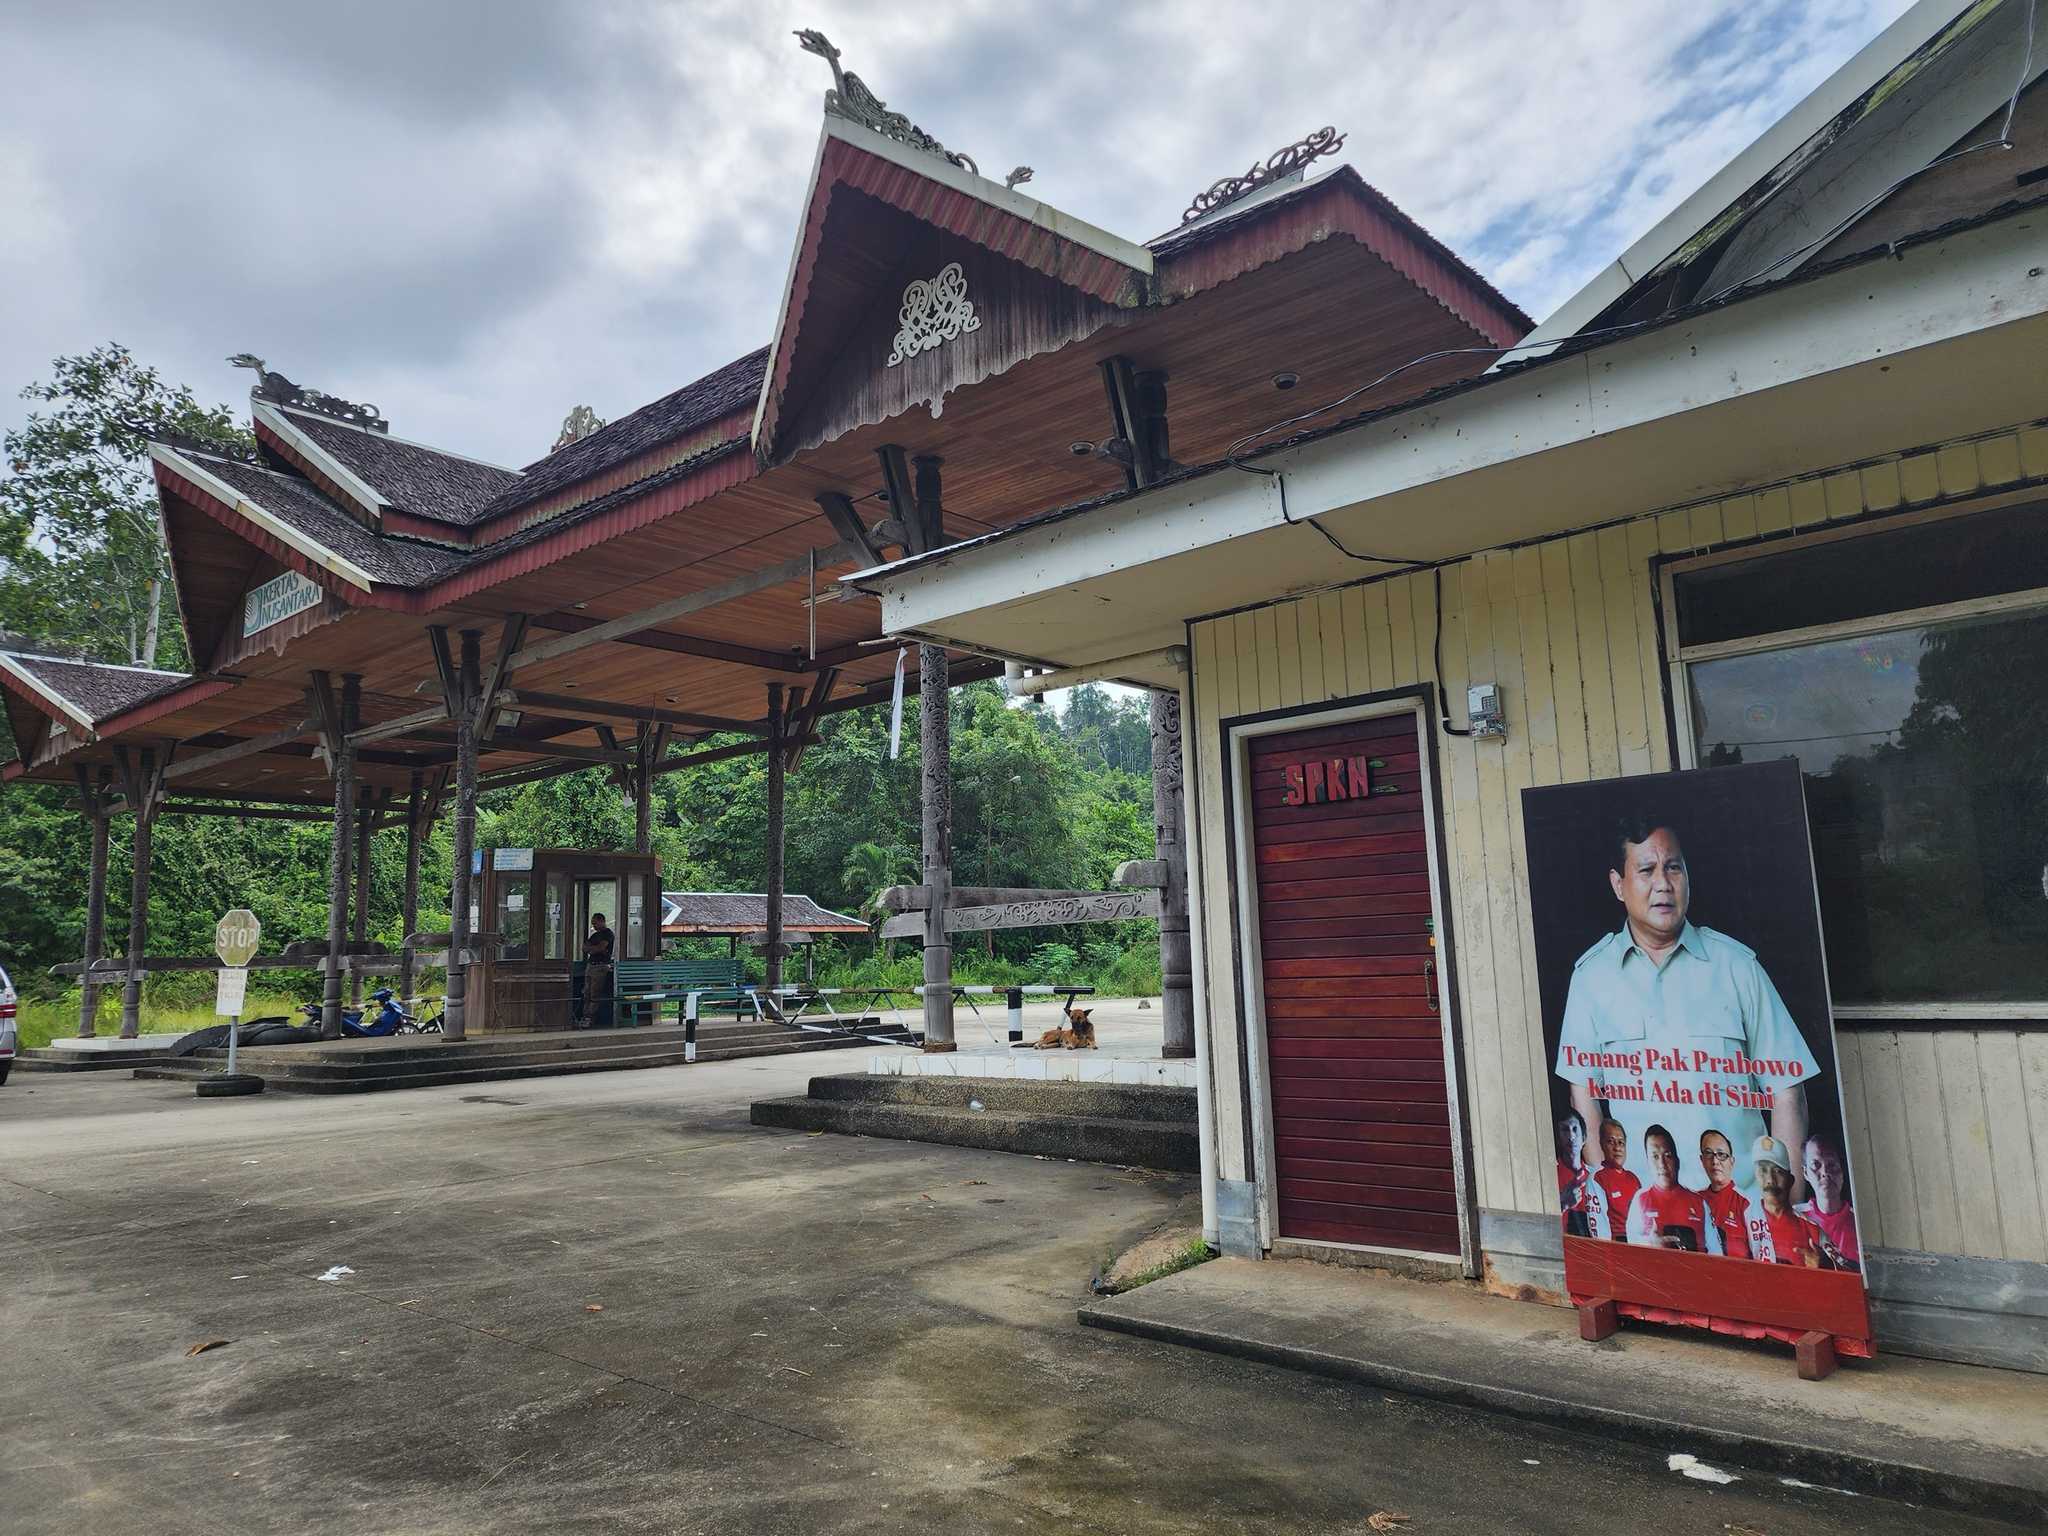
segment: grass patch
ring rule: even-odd
[[[1110,1294],[1123,1294],[1145,1285],[1192,1268],[1213,1259],[1216,1255],[1201,1238],[1191,1240],[1164,1260],[1141,1271],[1130,1279],[1115,1286]]]
[[[78,1029],[78,999],[76,992],[51,1000],[21,1000],[18,1017],[19,1045],[22,1049],[48,1047],[54,1039],[76,1036]],[[180,1035],[226,1021],[215,1016],[210,1005],[174,1006],[153,1005],[145,998],[140,1017],[140,1032],[147,1034],[171,1033]],[[247,1000],[244,1018],[281,1014],[297,1019],[298,1001],[286,996],[251,996]],[[100,1035],[118,1034],[120,1011],[120,990],[118,986],[104,990],[95,1030]]]

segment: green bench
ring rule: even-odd
[[[737,1019],[760,1011],[750,992],[743,961],[736,958],[697,959],[664,958],[651,960],[620,960],[615,966],[618,1023],[625,1026],[656,1022],[672,1004],[679,1022],[688,993],[700,992],[700,1011],[712,1005],[731,1006]]]

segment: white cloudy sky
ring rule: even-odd
[[[381,406],[397,432],[516,465],[542,454],[574,403],[614,417],[764,342],[771,330],[829,73],[790,36],[799,25],[823,29],[877,93],[997,177],[1020,161],[1036,168],[1033,193],[1091,222],[1140,240],[1170,229],[1194,191],[1326,122],[1350,134],[1343,157],[1539,318],[1902,11],[1907,0],[1270,0],[1238,5],[1209,0],[953,0],[884,6],[837,0],[332,0],[328,3],[11,0],[0,8],[0,426],[22,418],[16,392],[55,356],[117,338],[209,399],[240,400],[250,381],[222,359],[251,350],[299,381]]]

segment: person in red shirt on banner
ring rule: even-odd
[[[1627,1234],[1623,1228],[1624,1219],[1641,1187],[1641,1181],[1625,1167],[1628,1145],[1626,1127],[1612,1117],[1603,1119],[1600,1132],[1602,1162],[1592,1177],[1605,1196],[1610,1219],[1610,1237],[1616,1241],[1626,1241]]]
[[[1565,1233],[1574,1236],[1606,1239],[1612,1232],[1605,1192],[1583,1161],[1587,1127],[1577,1110],[1568,1109],[1555,1123],[1559,1201]]]
[[[1729,1257],[1750,1258],[1746,1233],[1746,1220],[1750,1202],[1734,1184],[1735,1162],[1731,1142],[1722,1132],[1710,1130],[1701,1135],[1699,1149],[1701,1163],[1707,1179],[1707,1186],[1701,1193],[1721,1240],[1723,1252]]]
[[[1722,1253],[1720,1235],[1701,1196],[1678,1183],[1679,1160],[1673,1135],[1661,1124],[1653,1124],[1644,1132],[1644,1151],[1655,1177],[1637,1193],[1626,1223],[1629,1242],[1690,1252]]]
[[[1812,1268],[1836,1267],[1825,1257],[1834,1250],[1823,1232],[1791,1207],[1793,1180],[1785,1143],[1767,1135],[1757,1138],[1752,1153],[1760,1199],[1747,1214],[1747,1235],[1751,1256],[1761,1261]]]
[[[1835,1252],[1838,1268],[1860,1270],[1860,1251],[1855,1216],[1848,1194],[1845,1161],[1835,1143],[1819,1132],[1806,1138],[1803,1157],[1808,1184],[1815,1198],[1796,1207],[1797,1212],[1824,1233]]]

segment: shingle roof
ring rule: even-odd
[[[665,891],[662,930],[669,933],[744,934],[766,929],[766,896],[762,894]],[[787,931],[868,933],[868,925],[859,919],[825,910],[805,894],[787,893],[783,899],[783,927]]]
[[[492,516],[530,503],[629,460],[690,431],[751,406],[759,394],[769,352],[765,346],[611,423],[594,433],[527,466],[520,481],[497,498],[490,509]]]
[[[306,480],[243,461],[181,450],[195,464],[277,519],[283,521],[324,548],[358,566],[375,581],[406,587],[426,586],[444,578],[466,563],[463,553],[399,536],[373,534]]]
[[[465,527],[482,520],[494,499],[515,491],[521,483],[520,473],[300,411],[286,412],[291,425],[382,495],[392,505],[418,516]]]
[[[8,660],[35,680],[37,684],[61,698],[96,723],[186,683],[190,677],[185,673],[44,656],[29,653],[7,652]]]

